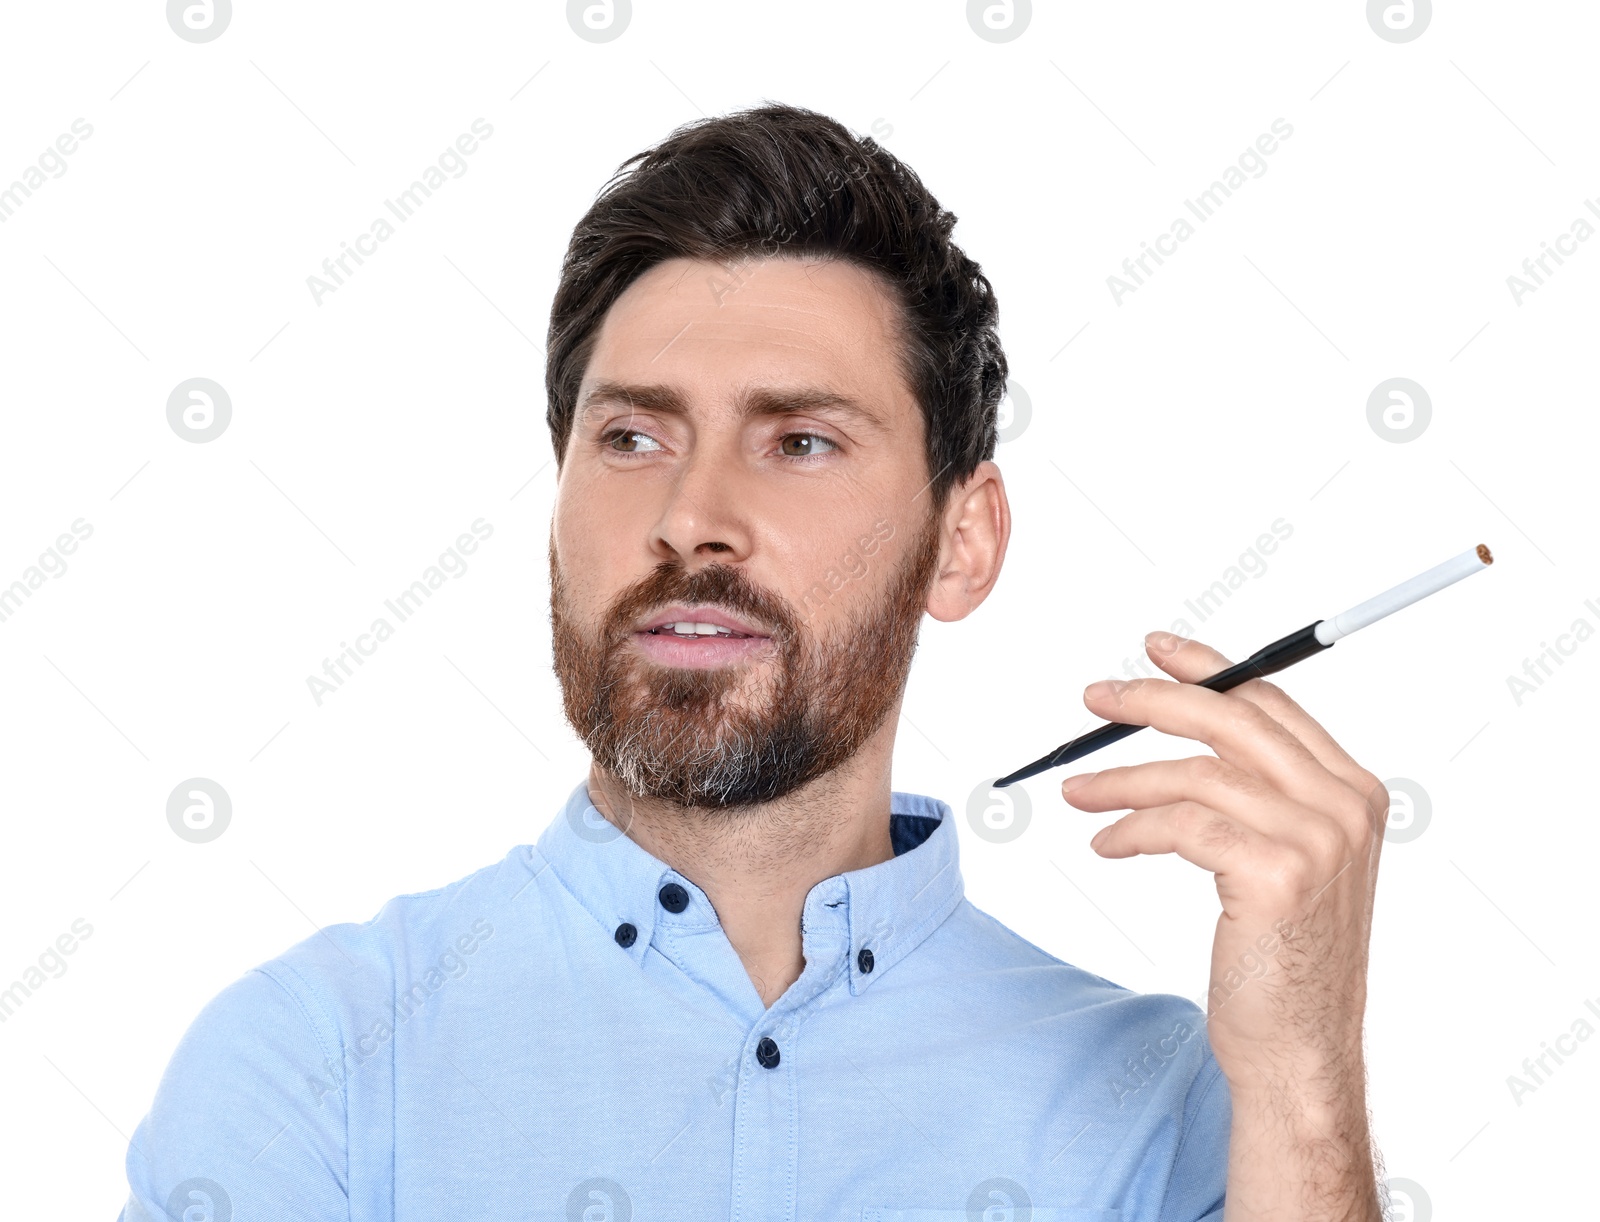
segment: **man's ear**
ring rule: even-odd
[[[953,489],[942,515],[939,568],[928,595],[927,611],[934,619],[948,622],[964,618],[985,600],[999,576],[1010,535],[1010,509],[999,467],[992,461],[984,460],[965,482]]]

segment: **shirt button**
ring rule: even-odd
[[[636,939],[637,931],[634,925],[628,922],[624,922],[617,927],[614,935],[615,941],[623,948],[631,947]]]
[[[680,884],[669,882],[660,889],[658,896],[660,902],[664,908],[673,913],[680,913],[685,910],[689,902],[688,892]]]
[[[759,1063],[762,1067],[769,1069],[775,1068],[779,1064],[780,1056],[777,1044],[769,1037],[762,1037],[756,1048],[756,1056]]]
[[[863,948],[858,952],[857,961],[858,969],[864,974],[872,972],[875,962],[873,954],[870,949]]]

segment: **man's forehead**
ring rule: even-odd
[[[772,258],[725,265],[713,261],[672,259],[639,276],[612,304],[598,328],[595,357],[636,367],[646,362],[658,372],[664,363],[703,361],[713,354],[721,361],[779,362],[795,370],[857,365],[868,371],[879,365],[884,348],[894,343],[901,327],[897,305],[875,274],[844,262]]]
[[[578,414],[623,407],[692,417],[696,409],[734,412],[740,419],[802,411],[879,430],[905,426],[916,406],[900,370],[896,305],[873,274],[845,262],[770,257],[745,268],[704,260],[672,259],[646,272],[614,303],[604,319],[579,393]]]
[[[824,299],[866,312],[885,313],[893,308],[894,296],[883,274],[847,258],[797,253],[733,253],[721,258],[673,257],[654,265],[632,281],[613,305],[612,312],[648,297],[658,306],[669,297],[685,304],[723,312],[748,300],[772,297],[800,304]]]

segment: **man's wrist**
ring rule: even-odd
[[[1230,1141],[1229,1221],[1293,1217],[1304,1222],[1382,1222],[1366,1098],[1365,1067],[1361,1056],[1278,1064],[1268,1076],[1258,1072],[1237,1083],[1230,1079],[1233,1118]]]
[[[1300,1056],[1292,1059],[1266,1060],[1258,1055],[1242,1072],[1227,1074],[1236,1112],[1245,1106],[1281,1112],[1286,1108],[1312,1116],[1327,1115],[1331,1120],[1352,1106],[1364,1113],[1366,1090],[1365,1057],[1357,1050],[1338,1055]]]
[[[1364,1104],[1366,1081],[1364,1034],[1361,1025],[1337,1032],[1324,1028],[1278,1047],[1259,1041],[1241,1052],[1230,1046],[1217,1053],[1235,1101],[1254,1098],[1266,1103],[1287,1098],[1314,1110],[1338,1108],[1339,1101],[1353,1096]]]

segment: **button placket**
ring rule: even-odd
[[[799,1154],[795,1107],[799,1061],[803,1054],[798,1037],[799,1028],[842,987],[857,965],[857,949],[852,943],[848,889],[842,878],[822,882],[807,899],[802,916],[802,947],[806,963],[799,977],[772,1006],[753,1014],[736,1070],[717,1092],[719,1100],[730,1095],[733,1108],[734,1155],[731,1217],[738,1222],[765,1222],[791,1208]],[[669,932],[682,920],[662,919]]]
[[[795,1064],[784,1056],[793,1050],[798,1016],[791,1010],[768,1013],[748,1036],[738,1075],[738,1086],[734,1096],[734,1127],[733,1199],[729,1222],[766,1222],[793,1217],[792,1187],[797,1170],[798,1148],[795,1126]]]

